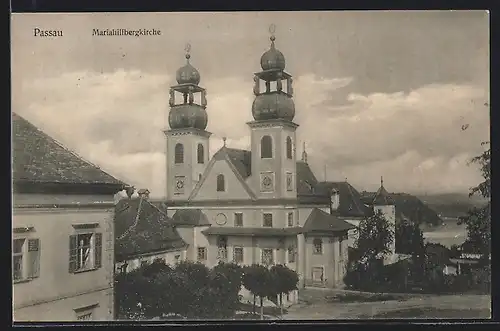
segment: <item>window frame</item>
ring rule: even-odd
[[[97,228],[99,224],[95,223],[93,224],[85,224],[73,225],[75,229],[74,233],[69,236],[70,243],[69,260],[69,273],[76,274],[84,272],[94,271],[102,268],[103,258],[103,251],[104,233],[100,232]],[[80,236],[85,236],[90,234],[90,246],[88,254],[88,265],[78,265],[81,263],[80,259],[82,248],[87,246],[80,246]],[[75,246],[73,246],[73,239],[77,240]]]
[[[261,137],[260,142],[260,158],[263,159],[273,159],[274,153],[273,146],[274,144],[273,139],[271,135],[265,135]],[[269,146],[266,145],[269,149],[270,150],[264,149],[264,143],[263,145],[264,140],[270,144]],[[269,139],[269,140],[267,139],[268,137]]]
[[[262,227],[268,228],[272,228],[273,226],[273,213],[264,212],[262,215]],[[266,225],[266,216],[270,215],[270,225]]]
[[[28,282],[40,276],[41,256],[41,240],[32,236],[28,232],[33,230],[33,227],[23,228],[22,231],[15,231],[21,228],[14,228],[12,240],[12,258],[11,262],[12,270],[11,275],[13,284]],[[16,256],[20,256],[22,260],[20,264],[21,268],[20,272],[21,276],[20,278],[15,278],[14,273],[14,261]],[[21,251],[14,253],[15,243],[18,240],[22,240]]]
[[[26,255],[27,238],[25,237],[20,237],[16,238],[13,238],[12,247],[12,279],[14,283],[22,282],[26,280],[28,277],[26,277],[26,259],[27,253]],[[20,256],[21,258],[20,269],[20,277],[15,279],[14,274],[14,261],[16,256]],[[16,245],[15,242],[22,240],[22,243],[20,247],[20,252],[16,253],[14,247],[15,249]]]
[[[296,263],[296,250],[294,246],[289,246],[287,249],[287,262],[290,263]],[[293,257],[292,259],[289,257]]]
[[[293,227],[294,225],[294,213],[292,212],[287,212],[287,226],[289,227]]]
[[[314,238],[313,241],[313,255],[323,255],[323,240],[320,238]],[[319,245],[318,247],[318,243],[319,241]],[[319,251],[318,249],[319,246]]]
[[[233,262],[237,264],[244,263],[244,248],[240,246],[234,246],[233,249]],[[241,254],[236,254],[237,249],[238,250],[241,250]],[[236,257],[239,256],[241,257],[241,260],[237,260]]]
[[[293,160],[293,145],[292,138],[289,136],[287,136],[285,145],[286,154],[286,158],[290,160]]]
[[[80,308],[74,309],[77,321],[92,321],[94,316],[95,310],[99,305],[98,303],[92,305]],[[82,320],[82,317],[88,317],[86,316],[90,316],[90,318],[83,318]]]
[[[174,164],[183,164],[184,162],[184,145],[181,143],[179,142],[175,144],[174,149]]]
[[[272,248],[262,248],[261,251],[261,264],[265,266],[271,266],[275,264],[275,260],[274,255],[275,250]],[[270,258],[271,262],[267,264],[264,258],[264,253],[266,252],[270,252]]]
[[[226,192],[226,183],[224,174],[218,174],[216,180],[216,186],[217,192]],[[221,187],[222,185],[222,189]]]
[[[207,261],[207,248],[205,247],[197,247],[197,261]],[[201,258],[200,257],[200,253],[203,252]]]
[[[237,227],[242,227],[244,226],[243,217],[243,213],[241,212],[235,212],[234,215],[234,226]],[[242,223],[238,223],[237,220],[240,220],[241,222]],[[238,217],[239,216],[241,217]]]
[[[205,162],[205,156],[204,158],[205,152],[204,154],[205,150],[204,146],[202,143],[198,143],[197,146],[197,164],[204,164]]]

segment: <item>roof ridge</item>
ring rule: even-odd
[[[360,212],[363,212],[362,208],[359,205],[357,200],[359,199],[355,199],[354,194],[351,187],[350,183],[346,182],[345,182],[351,195],[353,198],[354,203],[357,207]]]
[[[144,198],[140,197],[139,204],[136,216],[135,221],[122,235],[117,238],[117,240],[121,240],[131,232],[137,225],[139,221],[140,217],[139,217],[141,210],[143,199]]]

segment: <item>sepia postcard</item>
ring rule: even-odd
[[[11,15],[13,220],[12,224],[13,322],[268,320],[491,319],[491,300],[489,16],[488,11],[306,11],[298,12],[15,13]]]

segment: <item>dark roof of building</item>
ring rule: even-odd
[[[251,174],[251,152],[246,150],[230,148],[225,148],[226,152],[228,155],[230,160],[241,176],[244,179],[248,178]]]
[[[390,195],[396,207],[396,217],[400,219],[404,219],[406,218],[413,222],[420,224],[429,224],[438,225],[442,223],[441,219],[435,211],[430,208],[417,197],[406,193],[391,193]],[[361,192],[361,200],[366,204],[372,205],[376,192]]]
[[[19,115],[12,113],[12,159],[13,181],[41,183],[85,184],[125,185],[125,184],[103,171],[97,166],[83,159],[43,132]]]
[[[320,194],[327,195],[329,196],[331,191],[334,189],[339,192],[339,206],[337,211],[343,216],[363,217],[371,214],[371,209],[365,206],[361,199],[361,194],[351,185],[348,182],[344,181],[342,182],[321,182],[316,185],[316,191]]]
[[[316,192],[315,188],[318,182],[314,174],[307,163],[303,161],[296,161],[296,169],[297,175],[296,181],[297,195],[313,195],[317,196],[319,192]]]
[[[178,209],[172,217],[172,224],[179,226],[205,226],[211,224],[206,215],[199,209]]]
[[[315,207],[311,212],[306,221],[303,227],[305,232],[328,231],[334,231],[336,232],[341,231],[345,231],[356,228],[355,226],[345,221],[340,219],[336,216],[325,212]]]
[[[130,199],[126,198],[119,201],[115,207],[115,252],[118,261],[124,260],[130,257],[156,252],[183,248],[187,246],[175,229],[170,219],[159,209],[147,200],[142,198]]]
[[[372,203],[372,205],[384,206],[387,205],[395,205],[394,201],[383,185],[381,185],[374,197]]]

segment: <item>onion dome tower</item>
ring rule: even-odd
[[[295,107],[293,99],[292,76],[285,71],[285,56],[275,47],[275,26],[271,25],[269,30],[271,43],[270,47],[260,58],[261,71],[254,74],[254,86],[253,91],[255,98],[252,107],[252,114],[255,121],[247,123],[251,129],[252,164],[252,186],[258,197],[263,199],[276,198],[297,199],[296,184],[296,158],[295,153],[296,129],[298,125],[293,122],[295,114]]]
[[[254,82],[254,95],[256,96],[252,107],[252,112],[253,116],[256,121],[272,119],[281,119],[289,121],[293,120],[295,113],[295,106],[293,100],[292,76],[285,71],[285,67],[286,63],[284,55],[276,48],[275,43],[276,39],[274,35],[275,28],[273,24],[270,28],[271,36],[270,38],[271,42],[270,49],[261,56],[260,63],[263,71],[255,73]],[[261,81],[263,81],[265,88],[261,92]],[[282,88],[284,83],[286,84],[286,89]]]
[[[176,73],[176,78],[178,85],[172,86],[170,90],[170,98],[169,102],[171,109],[169,115],[169,124],[171,129],[190,128],[194,128],[202,130],[206,128],[208,121],[208,117],[206,111],[207,102],[206,97],[206,90],[199,86],[201,78],[198,70],[191,65],[190,60],[190,51],[191,47],[188,43],[186,47],[186,65],[178,69]],[[183,98],[177,104],[176,100],[176,94],[180,94]]]
[[[211,134],[205,130],[208,123],[206,90],[199,85],[201,78],[199,71],[190,64],[191,53],[191,47],[188,43],[185,49],[186,64],[177,70],[176,75],[177,84],[170,88],[169,110],[168,121],[170,129],[165,131],[167,142],[167,150],[166,154],[167,160],[167,200],[186,200],[201,176],[209,159],[209,138]]]

